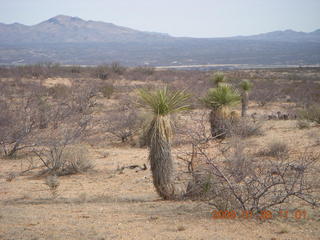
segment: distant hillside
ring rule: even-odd
[[[227,38],[178,38],[161,33],[146,32],[97,21],[86,21],[79,18],[60,15],[32,26],[28,26],[17,23],[11,24],[0,24],[0,64],[10,65],[15,64],[26,64],[42,62],[58,62],[64,64],[79,64],[84,65],[109,63],[116,61],[126,65],[151,65],[155,66],[168,65],[222,64],[320,64],[320,29],[310,33],[298,32],[290,30],[267,33],[251,36],[242,36]]]
[[[72,17],[60,15],[35,25],[30,26],[14,23],[16,24],[0,24],[0,43],[63,43],[106,42],[131,42],[153,40],[162,40],[170,37],[168,35],[138,31],[128,28],[115,25],[111,23],[107,23],[95,21],[85,21],[77,17]]]
[[[301,32],[297,32],[292,30],[278,31],[277,31],[266,33],[251,36],[243,37],[234,37],[240,39],[261,40],[275,41],[290,42],[320,42],[320,29],[317,30],[309,33]]]

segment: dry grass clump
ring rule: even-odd
[[[94,168],[94,166],[93,162],[89,159],[87,154],[88,150],[82,146],[73,146],[68,149],[65,153],[66,164],[65,173],[68,174],[73,174],[86,172],[89,170]]]
[[[296,124],[299,129],[306,129],[310,128],[311,125],[309,121],[304,119],[300,119],[296,122],[298,123]]]
[[[265,149],[259,152],[259,155],[263,156],[272,157],[277,157],[286,156],[288,155],[289,149],[287,143],[284,142],[279,140],[275,140],[275,141],[269,143]]]
[[[48,186],[51,193],[53,199],[57,198],[59,194],[58,193],[58,188],[60,185],[60,183],[58,177],[55,175],[51,175],[47,177],[45,183]]]
[[[42,162],[46,168],[41,174],[51,174],[59,176],[67,175],[86,172],[94,167],[93,163],[88,159],[87,152],[86,148],[82,146],[52,146],[46,151],[41,153],[37,153],[37,155]]]

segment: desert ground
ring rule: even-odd
[[[280,207],[269,209],[274,215],[269,219],[262,219],[255,217],[248,219],[212,219],[212,211],[217,210],[209,201],[189,199],[164,200],[159,197],[154,187],[148,159],[149,151],[147,147],[138,145],[136,132],[125,141],[114,135],[110,128],[102,128],[102,123],[110,113],[110,109],[115,108],[128,98],[135,100],[135,89],[143,87],[157,88],[167,84],[173,88],[190,87],[196,96],[201,96],[206,92],[211,72],[183,71],[160,71],[152,72],[148,69],[141,69],[131,72],[120,73],[114,72],[106,76],[96,75],[92,77],[91,72],[81,73],[82,69],[78,68],[70,76],[55,72],[43,72],[29,76],[28,72],[18,75],[16,70],[9,72],[2,70],[1,84],[12,83],[11,88],[17,88],[35,82],[47,89],[57,86],[65,86],[68,90],[77,81],[84,86],[90,86],[93,81],[112,84],[114,88],[112,95],[104,94],[96,95],[93,116],[94,121],[89,134],[77,144],[87,151],[87,159],[91,162],[93,167],[86,171],[68,175],[58,176],[59,185],[54,194],[46,184],[49,173],[43,173],[44,166],[30,148],[24,148],[12,157],[0,156],[0,239],[8,240],[29,239],[98,239],[174,239],[178,240],[189,239],[217,240],[246,239],[290,240],[297,239],[320,239],[320,214],[319,207],[311,206],[300,200],[289,199]],[[320,152],[320,127],[318,123],[312,122],[300,127],[298,118],[268,120],[268,116],[280,111],[292,116],[303,98],[314,96],[319,105],[320,69],[284,69],[264,70],[234,70],[224,72],[231,80],[252,79],[258,88],[252,90],[252,100],[249,105],[248,115],[256,114],[261,127],[262,134],[250,136],[242,140],[246,145],[250,154],[254,156],[272,142],[280,141],[286,144],[289,156],[295,156],[306,151],[316,154]],[[196,104],[193,110],[174,116],[178,123],[172,149],[176,170],[185,174],[187,167],[186,163],[178,157],[191,150],[191,145],[180,130],[191,125],[187,122],[201,112],[207,120],[208,111]],[[41,130],[32,135],[26,144],[35,139],[50,138],[50,134]],[[287,219],[277,215],[280,208],[289,212]],[[306,216],[299,219],[294,215],[297,210],[306,212]],[[313,177],[313,181],[319,182],[319,171]],[[271,91],[276,93],[263,96],[262,91]],[[237,111],[241,111],[238,105],[233,107]],[[140,107],[133,110],[139,112]],[[228,138],[222,141],[228,143]],[[140,167],[133,168],[134,164]]]

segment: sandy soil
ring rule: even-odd
[[[65,85],[69,87],[72,85],[70,80],[67,78],[60,78],[56,77],[58,78],[49,78],[44,81],[43,85],[47,87],[51,87],[56,85],[61,84]]]

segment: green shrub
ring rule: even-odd
[[[102,87],[101,87],[100,91],[104,97],[108,98],[109,99],[110,99],[112,94],[113,94],[114,90],[114,86],[111,84],[107,84],[105,85]]]

